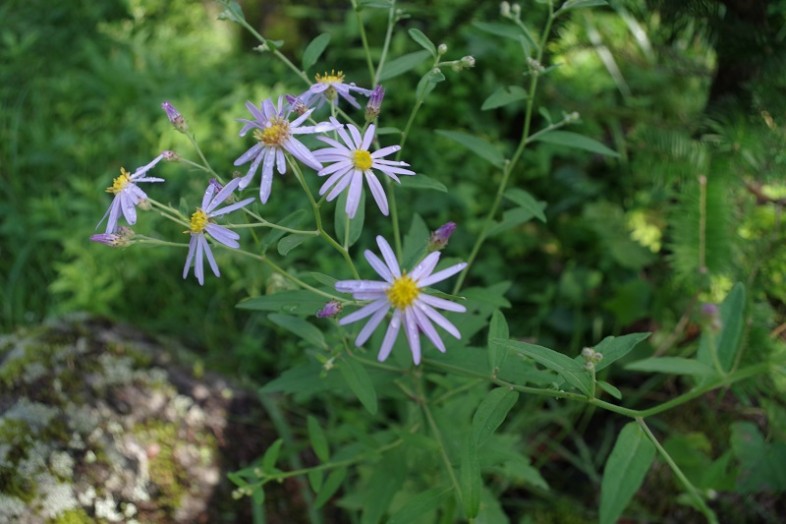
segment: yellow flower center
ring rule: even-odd
[[[364,150],[357,150],[353,152],[352,160],[355,168],[359,170],[364,171],[370,169],[373,163],[372,158],[369,152]]]
[[[271,120],[271,125],[263,130],[258,129],[254,131],[254,138],[268,146],[279,147],[283,145],[283,144],[290,135],[289,128],[289,121],[276,117]]]
[[[418,286],[412,278],[405,274],[395,280],[391,286],[387,289],[386,294],[390,303],[398,309],[403,310],[412,305],[417,298],[420,292]]]
[[[207,214],[201,209],[197,209],[192,215],[190,221],[189,230],[185,233],[199,233],[203,232],[205,228],[209,221]]]
[[[123,168],[120,169],[121,175],[114,179],[112,186],[106,189],[106,192],[117,194],[123,190],[130,182],[131,175]]]
[[[320,83],[330,84],[335,83],[343,83],[345,76],[341,70],[337,73],[332,69],[329,75],[326,71],[324,75],[316,74],[315,77],[316,81]]]

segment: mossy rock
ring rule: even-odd
[[[195,377],[184,362],[197,360],[175,344],[156,340],[130,328],[94,318],[78,316],[0,338],[0,522],[25,524],[136,523],[208,523],[251,522],[249,500],[235,501],[225,473],[245,466],[258,457],[274,438],[255,397],[214,375]],[[272,522],[300,522],[296,500],[292,515],[273,515]]]

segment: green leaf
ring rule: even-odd
[[[329,374],[322,376],[324,370],[322,366],[315,362],[310,362],[292,367],[284,371],[276,378],[268,382],[258,391],[262,394],[281,392],[294,395],[311,395],[340,386],[339,377],[335,374]]]
[[[627,505],[640,487],[653,461],[656,449],[637,422],[630,422],[623,427],[607,460],[601,485],[600,524],[615,524]]]
[[[315,508],[320,508],[337,492],[346,477],[347,469],[343,467],[334,470],[329,474],[317,496],[314,504]]]
[[[372,465],[371,477],[366,484],[366,488],[362,493],[363,500],[373,501],[373,504],[363,504],[361,524],[377,524],[383,521],[383,517],[387,511],[395,495],[401,488],[407,477],[407,451],[400,448],[386,452],[380,461]]]
[[[509,339],[509,329],[505,318],[501,311],[495,310],[492,315],[489,326],[488,337],[488,351],[490,368],[493,370],[500,368],[506,359],[507,353],[504,348],[500,348],[497,344],[490,342],[494,339]]]
[[[379,8],[390,9],[393,5],[392,0],[359,0],[358,5],[358,9],[361,10],[364,8]]]
[[[298,228],[304,223],[308,214],[305,209],[298,209],[277,223],[278,225],[291,228]],[[278,242],[278,241],[287,233],[279,229],[272,229],[268,234],[264,236],[261,242],[261,248],[264,253],[267,249]]]
[[[607,367],[616,361],[626,356],[636,345],[650,336],[650,333],[633,333],[617,337],[611,336],[605,338],[597,345],[593,349],[603,355],[603,359],[596,365],[596,371],[599,371]]]
[[[307,274],[317,282],[327,287],[334,288],[336,283],[338,279],[334,277],[321,273],[317,272],[310,272]]]
[[[302,60],[302,67],[305,72],[316,63],[326,48],[330,41],[331,38],[329,33],[323,33],[313,39],[307,46],[303,53]]]
[[[447,187],[434,179],[422,174],[418,174],[414,176],[402,176],[400,187],[408,189],[410,188],[421,189],[431,189],[443,192],[447,192]]]
[[[475,413],[472,420],[472,435],[478,447],[482,447],[488,439],[504,421],[508,413],[517,401],[519,396],[518,392],[507,388],[502,387],[491,390],[482,400]]]
[[[345,209],[349,191],[344,191],[340,196],[336,205],[334,223],[338,242],[344,245],[347,220],[349,223],[349,233],[347,247],[352,246],[360,237],[363,228],[365,216],[365,192],[361,192],[360,201],[354,218],[349,219]]]
[[[431,56],[430,52],[423,50],[401,56],[385,64],[380,75],[380,81],[385,81],[391,79],[409,71],[416,67]]]
[[[489,162],[498,167],[502,167],[504,160],[503,155],[489,143],[475,136],[463,132],[444,130],[437,130],[436,133],[458,143]]]
[[[433,57],[437,58],[437,48],[423,32],[416,28],[410,28],[408,32],[411,38],[422,47],[430,53]]]
[[[300,337],[309,343],[319,348],[327,348],[327,344],[321,331],[304,319],[297,317],[275,313],[271,313],[267,317],[277,325],[287,330]]]
[[[625,369],[636,371],[663,373],[679,375],[710,375],[715,374],[715,370],[706,364],[697,360],[678,357],[655,357],[633,362],[625,366]]]
[[[466,299],[478,302],[482,305],[488,305],[495,309],[502,308],[510,308],[511,304],[504,296],[510,287],[511,282],[501,282],[484,288],[476,287],[467,288],[462,293]]]
[[[560,15],[571,10],[600,6],[605,6],[609,5],[607,1],[603,0],[567,0],[554,14],[555,17]]]
[[[445,75],[437,68],[432,69],[423,76],[419,82],[416,89],[416,101],[422,102],[433,90],[437,84],[445,80]]]
[[[373,415],[377,413],[377,395],[372,382],[366,370],[360,363],[349,357],[345,357],[341,362],[339,369],[347,384],[369,413]]]
[[[322,462],[326,462],[329,460],[330,456],[329,446],[324,432],[316,418],[308,414],[307,421],[307,429],[309,438],[312,448],[317,456]]]
[[[314,315],[329,300],[322,296],[307,290],[289,290],[268,295],[264,295],[247,299],[237,304],[236,308],[249,310],[282,312],[291,314],[308,315]]]
[[[600,388],[604,391],[609,394],[616,399],[621,400],[622,398],[622,394],[619,389],[607,382],[599,380],[597,383]]]
[[[701,338],[698,356],[699,360],[709,365],[713,365],[710,343],[716,342],[715,350],[722,369],[727,372],[731,370],[742,338],[746,300],[745,285],[737,282],[719,307],[721,329],[719,333],[711,331],[711,327],[706,329]]]
[[[278,459],[283,442],[283,439],[279,438],[272,445],[268,447],[263,456],[262,461],[262,467],[263,471],[267,472],[271,472],[275,470],[275,465]]]
[[[522,37],[522,32],[520,28],[512,25],[499,23],[476,21],[471,24],[480,30],[495,36],[499,36],[517,41]]]
[[[519,86],[504,86],[499,88],[484,101],[480,109],[484,111],[504,106],[527,98],[528,94],[526,90]]]
[[[311,469],[307,475],[309,483],[313,491],[316,493],[320,492],[322,486],[324,481],[324,470],[317,470]]]
[[[527,191],[517,188],[510,188],[504,192],[504,197],[518,205],[519,207],[528,211],[536,218],[545,223],[546,219],[545,215],[543,211],[545,208],[545,203],[537,200],[529,193]]]
[[[451,493],[452,489],[448,487],[434,487],[408,499],[403,508],[391,516],[387,524],[410,524],[414,522],[418,522],[424,515],[434,510],[441,505],[442,501]]]
[[[293,249],[301,244],[305,241],[313,237],[310,235],[291,234],[281,239],[278,243],[277,249],[280,255],[285,256]]]
[[[425,252],[430,235],[429,230],[422,218],[416,212],[412,217],[412,222],[409,230],[405,235],[403,241],[403,248],[401,264],[403,269],[411,270],[417,261]]]
[[[480,505],[480,496],[482,481],[478,456],[478,449],[479,445],[477,439],[468,435],[464,439],[462,447],[460,473],[461,498],[463,505],[464,512],[466,517],[472,520],[477,516]]]
[[[518,226],[531,220],[536,216],[531,210],[521,207],[507,210],[503,213],[503,217],[499,222],[495,222],[493,226],[489,228],[487,235],[490,237]],[[546,204],[541,204],[540,214],[543,214],[542,211]]]
[[[574,132],[554,130],[533,137],[532,139],[536,141],[578,149],[584,150],[603,155],[614,157],[619,157],[619,154],[596,140]]]
[[[522,354],[534,360],[546,368],[553,370],[560,374],[568,383],[576,388],[587,396],[592,396],[591,380],[583,366],[578,362],[559,352],[540,346],[512,340],[493,339],[492,341],[495,343]]]

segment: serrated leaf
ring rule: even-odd
[[[303,71],[306,71],[316,63],[326,48],[330,41],[331,38],[329,33],[323,33],[314,38],[307,46],[303,53],[302,62]]]
[[[267,316],[272,322],[298,336],[313,345],[319,348],[327,348],[324,336],[320,330],[302,318],[275,313],[273,313]]]
[[[365,217],[365,192],[361,192],[360,197],[360,201],[354,218],[349,219],[345,209],[349,191],[344,191],[338,199],[336,206],[334,220],[334,225],[339,243],[344,245],[347,221],[349,224],[349,230],[348,241],[346,247],[351,247],[360,237],[363,228]]]
[[[535,218],[535,214],[531,211],[521,207],[507,210],[503,213],[503,217],[499,222],[495,222],[489,229],[487,233],[488,237],[498,234],[518,226]],[[541,207],[545,207],[544,203]]]
[[[545,208],[545,203],[537,200],[529,193],[527,191],[517,188],[510,188],[504,193],[504,197],[518,205],[519,207],[528,211],[536,218],[545,223],[546,219],[545,215],[543,211]]]
[[[435,45],[431,41],[423,32],[416,28],[410,28],[408,32],[411,38],[422,47],[429,52],[432,56],[437,57],[437,50]]]
[[[447,187],[440,182],[432,178],[422,174],[418,174],[414,176],[402,176],[400,187],[407,189],[430,189],[442,192],[447,192]]]
[[[307,429],[309,438],[312,448],[319,459],[323,462],[327,462],[330,457],[329,445],[327,439],[323,430],[316,418],[310,415],[307,418]]]
[[[333,470],[327,477],[323,484],[322,488],[319,492],[314,503],[315,508],[320,508],[337,492],[346,477],[347,469],[345,468],[338,468],[340,469]]]
[[[605,466],[601,487],[600,518],[600,524],[612,524],[616,523],[624,510],[641,485],[653,461],[655,453],[655,448],[642,429],[636,422],[630,422],[623,427],[611,452]]]
[[[484,101],[481,107],[484,111],[504,106],[518,101],[527,99],[528,95],[526,90],[519,86],[504,86],[499,88]]]
[[[432,69],[423,76],[419,82],[416,89],[416,100],[422,102],[433,90],[436,86],[436,84],[445,80],[445,75],[437,68]]]
[[[602,354],[603,358],[600,362],[596,364],[596,371],[599,371],[607,367],[616,361],[624,357],[638,344],[649,337],[651,333],[633,333],[617,337],[609,336],[605,338],[598,344],[593,349]]]
[[[307,290],[289,290],[268,295],[264,295],[247,299],[237,304],[236,307],[240,309],[263,311],[269,311],[303,315],[313,315],[322,308],[328,299],[322,296]]]
[[[285,256],[293,249],[301,244],[305,241],[312,237],[309,235],[291,234],[281,239],[278,243],[277,249],[280,255]]]
[[[283,442],[283,439],[279,438],[272,445],[268,447],[263,456],[262,461],[262,467],[263,471],[267,472],[271,472],[275,469],[275,465],[278,459]]]
[[[401,56],[385,64],[380,75],[380,81],[385,81],[396,77],[413,69],[430,57],[431,55],[428,51],[422,50]]]
[[[493,339],[493,342],[508,348],[510,350],[518,352],[534,360],[543,366],[557,372],[561,376],[570,384],[586,395],[591,397],[592,391],[590,378],[582,365],[569,357],[561,353],[545,347],[518,341],[511,340]]]
[[[377,413],[377,395],[372,382],[367,372],[363,366],[352,358],[346,357],[341,362],[339,369],[347,384],[369,413],[373,415]]]
[[[506,320],[501,311],[495,310],[492,315],[490,322],[487,341],[489,354],[489,363],[492,370],[502,367],[506,359],[507,353],[505,349],[491,342],[492,339],[509,339],[509,328]]]
[[[517,391],[502,387],[492,390],[484,397],[474,414],[472,421],[472,435],[479,448],[482,447],[488,439],[504,421],[508,413],[518,400],[519,395]]]
[[[655,357],[633,362],[625,366],[625,369],[636,371],[663,373],[679,375],[711,375],[717,373],[714,369],[706,364],[697,360],[678,357]]]
[[[558,145],[576,149],[584,150],[607,156],[615,157],[619,157],[619,154],[598,141],[580,134],[574,132],[554,130],[533,137],[532,140],[550,144]]]
[[[501,168],[504,163],[504,157],[493,145],[473,135],[457,131],[441,130],[437,130],[436,133],[458,143],[472,152],[496,166]]]

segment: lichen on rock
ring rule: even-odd
[[[217,377],[206,376],[196,380],[183,366],[173,363],[171,348],[163,348],[160,343],[127,327],[87,317],[72,317],[33,330],[0,337],[0,522],[24,524],[80,524],[90,522],[165,523],[239,522],[225,506],[220,512],[214,498],[217,490],[229,501],[224,469],[239,466],[221,454],[230,423],[233,400],[245,394],[244,410],[253,405],[259,419],[262,410],[246,394]],[[249,437],[259,443],[267,438],[252,433]]]

